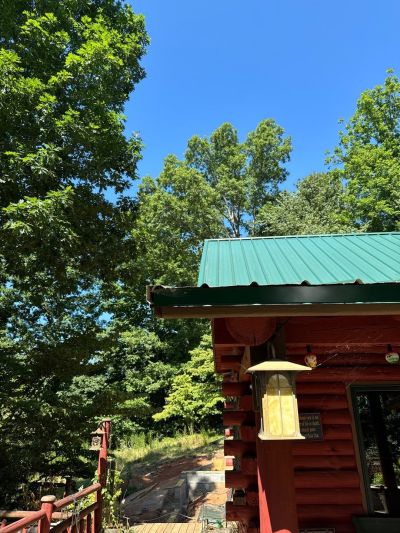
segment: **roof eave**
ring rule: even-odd
[[[381,284],[359,285],[355,284],[339,285],[299,286],[300,285],[268,286],[199,287],[173,287],[151,286],[147,287],[147,299],[158,317],[171,318],[212,318],[234,316],[308,316],[400,314],[400,283],[383,283]]]

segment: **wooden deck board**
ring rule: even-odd
[[[184,523],[153,523],[139,524],[134,526],[135,533],[201,533],[201,523],[195,522],[188,522]]]

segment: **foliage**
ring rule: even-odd
[[[217,206],[221,213],[229,235],[233,237],[240,237],[243,230],[253,235],[258,213],[261,207],[275,198],[278,192],[278,185],[284,181],[288,173],[284,165],[289,159],[291,150],[291,139],[284,136],[284,129],[277,125],[273,119],[267,119],[260,122],[254,131],[250,132],[244,142],[240,144],[237,132],[231,124],[225,123],[214,131],[209,139],[195,136],[189,140],[185,158],[186,164],[200,173],[204,178],[206,182],[217,193]]]
[[[308,234],[339,233],[355,230],[345,219],[345,210],[344,189],[340,174],[336,172],[328,173],[314,173],[297,182],[297,187],[294,192],[282,191],[274,204],[266,204],[260,211],[258,220],[259,234],[264,235],[285,235]]]
[[[135,175],[141,147],[139,138],[124,136],[123,106],[133,88],[144,76],[140,61],[148,41],[142,16],[135,15],[128,4],[111,0],[22,1],[18,2],[2,1],[0,23],[0,222],[0,344],[4,350],[0,363],[1,375],[8,378],[1,389],[0,444],[0,501],[11,506],[10,494],[15,495],[17,486],[29,480],[32,475],[78,474],[90,468],[82,436],[90,431],[90,421],[108,409],[103,358],[107,340],[102,334],[106,306],[114,284],[121,282],[120,265],[134,252],[126,233],[132,224],[133,203],[125,194]],[[114,203],[107,199],[107,190],[115,195]]]
[[[153,416],[154,420],[159,421],[173,419],[181,420],[185,428],[189,430],[200,426],[215,415],[220,415],[223,398],[220,391],[221,378],[215,374],[212,348],[210,336],[204,336],[199,346],[190,352],[190,360],[182,366],[182,371],[172,380],[171,390],[166,398],[166,402],[163,410]]]
[[[400,80],[391,71],[383,84],[363,92],[358,100],[356,110],[346,126],[345,130],[341,132],[339,144],[329,161],[341,165],[342,174],[346,181],[346,202],[349,207],[349,219],[365,231],[390,231],[400,229]]]

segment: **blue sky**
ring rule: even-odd
[[[313,171],[324,169],[325,152],[337,143],[340,117],[347,119],[354,111],[357,98],[363,90],[383,82],[388,68],[393,68],[400,75],[400,0],[246,0],[131,0],[134,10],[144,14],[151,42],[143,64],[148,75],[137,87],[126,107],[127,133],[138,131],[143,139],[145,147],[139,169],[140,175],[159,175],[165,155],[172,153],[182,157],[188,139],[195,134],[208,135],[223,122],[228,121],[235,125],[241,139],[264,118],[274,118],[292,138],[294,147],[287,186]]]

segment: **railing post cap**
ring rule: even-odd
[[[46,495],[41,498],[41,503],[52,503],[56,501],[56,496],[52,495]]]
[[[104,418],[103,417],[102,422],[111,422],[111,418]]]

